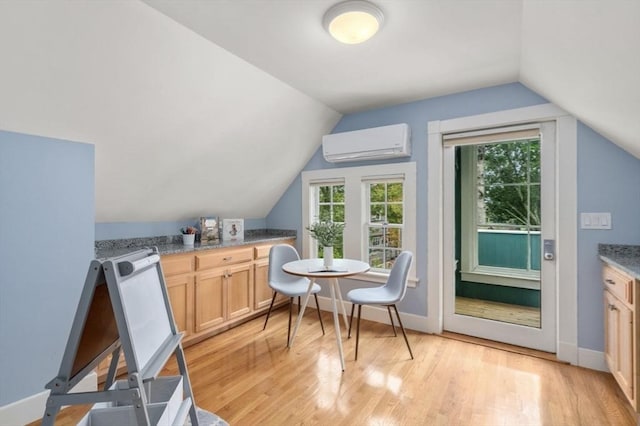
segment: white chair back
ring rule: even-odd
[[[413,258],[413,254],[408,251],[403,251],[396,259],[388,278],[386,286],[389,293],[395,296],[394,298],[397,303],[404,298],[406,292],[410,270]]]
[[[273,246],[270,250],[269,256],[268,283],[282,283],[284,284],[299,281],[301,278],[287,273],[282,270],[282,266],[288,262],[295,261],[300,259],[298,252],[293,246],[286,244],[279,244]]]

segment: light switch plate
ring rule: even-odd
[[[611,213],[607,212],[600,212],[598,213],[581,213],[581,229],[612,229]]]

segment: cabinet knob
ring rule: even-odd
[[[228,256],[230,257],[224,257],[223,259],[224,261],[228,261],[232,260],[232,256]]]
[[[615,281],[614,281],[611,279],[605,279],[605,282],[611,285],[615,285]]]
[[[609,306],[609,310],[612,311],[618,310],[618,309],[615,305],[611,304],[607,305]]]

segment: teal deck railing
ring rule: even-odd
[[[504,231],[482,230],[478,232],[478,259],[479,265],[523,269],[540,270],[540,233],[530,234],[517,231]],[[536,290],[463,281],[458,281],[456,287],[456,295],[466,297],[534,307],[540,307],[540,291]]]
[[[535,233],[527,234],[526,232],[516,231],[502,231],[480,230],[478,233],[478,260],[480,265],[489,266],[525,269],[540,270],[540,233]],[[528,264],[527,258],[531,264]]]

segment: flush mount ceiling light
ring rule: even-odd
[[[356,44],[364,42],[373,36],[383,24],[384,18],[382,11],[376,6],[364,0],[349,0],[337,4],[331,7],[325,14],[323,20],[323,24],[325,28],[334,38],[343,43],[350,44]]]

